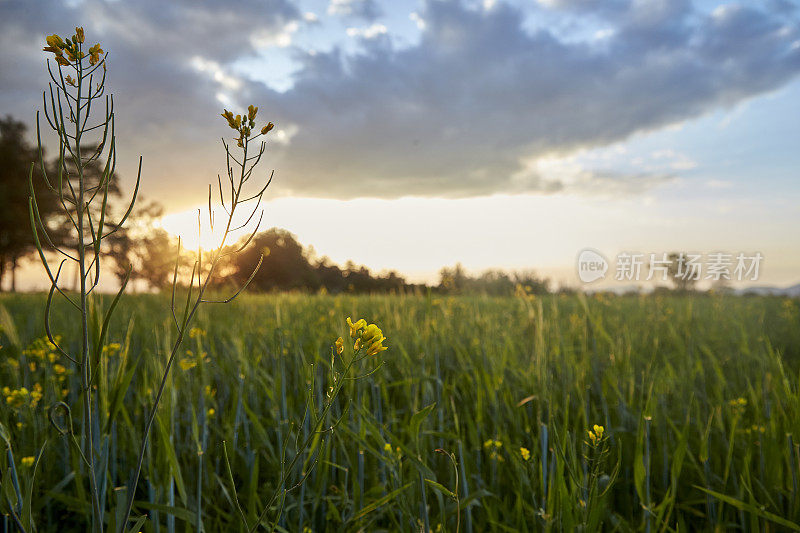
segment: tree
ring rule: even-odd
[[[16,288],[16,272],[21,260],[35,250],[31,229],[28,206],[29,188],[29,175],[32,163],[39,159],[38,150],[27,142],[25,138],[26,125],[10,116],[0,119],[0,292],[7,273],[11,275],[10,287],[13,292]],[[43,179],[40,166],[35,164],[33,171],[33,184],[38,197],[43,198],[39,203],[39,210],[43,223],[47,225],[52,239],[60,239],[63,235],[63,225],[58,215],[58,201],[54,195],[44,194],[47,186]]]
[[[439,271],[440,278],[439,289],[445,292],[459,293],[465,290],[469,279],[462,265],[459,263],[452,268],[444,267]]]
[[[144,280],[151,289],[162,290],[166,288],[172,283],[174,266],[178,252],[177,245],[174,238],[162,228],[155,228],[147,235],[133,241],[134,247],[134,268],[133,279]],[[180,266],[186,266],[187,262],[184,258]]]
[[[676,290],[682,292],[692,291],[699,277],[699,271],[694,270],[700,266],[696,260],[696,256],[691,256],[682,252],[680,253],[673,252],[669,256],[670,263],[668,267],[668,273],[673,283]]]
[[[177,246],[167,232],[161,228],[156,227],[156,221],[163,216],[164,207],[156,201],[145,201],[141,197],[129,216],[125,227],[119,227],[117,231],[108,237],[108,254],[112,260],[114,276],[122,283],[128,274],[128,270],[132,268],[131,279],[143,279],[151,289],[162,289],[173,280],[171,275],[175,259],[178,253]],[[165,276],[165,266],[169,273]]]
[[[319,289],[319,279],[314,269],[310,263],[308,255],[292,234],[284,229],[273,228],[267,231],[259,233],[254,237],[248,249],[240,253],[233,268],[234,272],[232,277],[239,283],[243,283],[249,276],[259,258],[263,253],[263,261],[251,284],[252,287],[262,290],[285,289]]]

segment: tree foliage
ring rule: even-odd
[[[15,290],[16,271],[21,261],[35,249],[30,226],[28,209],[29,179],[32,163],[39,158],[38,150],[25,139],[26,125],[10,116],[0,119],[0,291],[7,273],[11,278],[10,289]],[[43,222],[47,224],[53,239],[61,238],[64,229],[63,220],[58,217],[58,203],[56,198],[49,197],[40,203],[39,208]],[[45,187],[41,175],[41,170],[37,164],[33,169],[33,182],[36,193],[44,192]]]

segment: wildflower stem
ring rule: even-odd
[[[194,269],[190,283],[187,304],[181,322],[178,328],[178,336],[173,345],[157,391],[156,397],[148,415],[140,446],[136,465],[128,492],[127,502],[123,518],[118,525],[120,533],[124,533],[132,508],[136,489],[139,479],[149,436],[167,381],[175,357],[182,343],[185,333],[201,304],[206,303],[203,297],[210,281],[222,256],[222,251],[230,234],[234,215],[238,204],[246,174],[245,163],[240,163],[241,167],[238,182],[233,189],[231,207],[224,232],[218,247],[213,251],[207,274],[203,280],[197,261],[195,265],[197,276],[198,292],[193,301],[190,296],[194,282]],[[172,306],[174,314],[174,290],[178,279],[173,279],[173,302]],[[247,144],[246,139],[243,148],[244,153],[243,160],[246,160]],[[175,276],[177,278],[177,262]],[[226,145],[226,152],[230,155]],[[232,174],[229,167],[229,174]]]

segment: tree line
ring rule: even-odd
[[[497,270],[490,270],[478,276],[469,276],[460,264],[440,270],[438,285],[430,286],[411,283],[395,271],[375,273],[350,261],[343,266],[336,265],[326,257],[318,257],[285,229],[273,228],[255,235],[243,253],[230,255],[230,259],[222,264],[225,282],[233,285],[245,283],[261,257],[261,265],[250,283],[250,289],[264,291],[289,290],[366,293],[415,291],[422,289],[446,293],[483,293],[493,295],[512,294],[521,287],[528,293],[542,293],[548,291],[548,281],[530,273],[508,273]],[[46,183],[38,165],[30,165],[40,157],[37,148],[26,141],[26,125],[10,116],[0,119],[0,292],[5,287],[16,291],[18,268],[36,253],[30,225],[28,206],[29,190],[29,173],[33,171],[32,182],[40,202],[38,206],[42,219],[54,244],[66,249],[77,240],[68,215],[63,214],[58,195],[45,194]],[[151,291],[167,290],[172,284],[178,248],[177,240],[157,224],[164,210],[157,202],[139,200],[124,229],[119,227],[108,240],[113,273],[121,283],[130,269],[130,278]],[[52,186],[60,186],[65,191],[77,185],[70,181],[77,173],[67,158],[63,168],[58,168],[57,157],[50,161],[44,152],[42,158]],[[112,212],[120,216],[126,206],[115,206],[121,195],[118,176],[113,173],[108,197]],[[84,167],[84,179],[99,184],[104,170],[96,160]],[[191,270],[193,261],[191,253],[184,253],[179,271]],[[67,204],[68,210],[73,214],[75,206]],[[86,152],[90,154],[94,147],[86,146]],[[108,228],[115,228],[113,216]]]

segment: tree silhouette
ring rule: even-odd
[[[28,198],[30,193],[29,184],[29,175],[32,163],[39,158],[38,150],[25,140],[26,125],[10,116],[0,119],[0,292],[6,275],[11,274],[10,290],[16,290],[16,271],[21,261],[35,250],[29,219]],[[54,195],[44,194],[46,188],[39,165],[35,165],[33,171],[33,184],[38,197],[42,198],[38,205],[42,220],[48,227],[49,233],[54,240],[61,240],[65,234],[63,222],[57,215],[58,202]]]
[[[674,285],[676,291],[684,292],[693,291],[698,278],[694,274],[690,263],[690,259],[686,254],[674,252],[669,255],[670,263],[668,267],[668,273]]]

